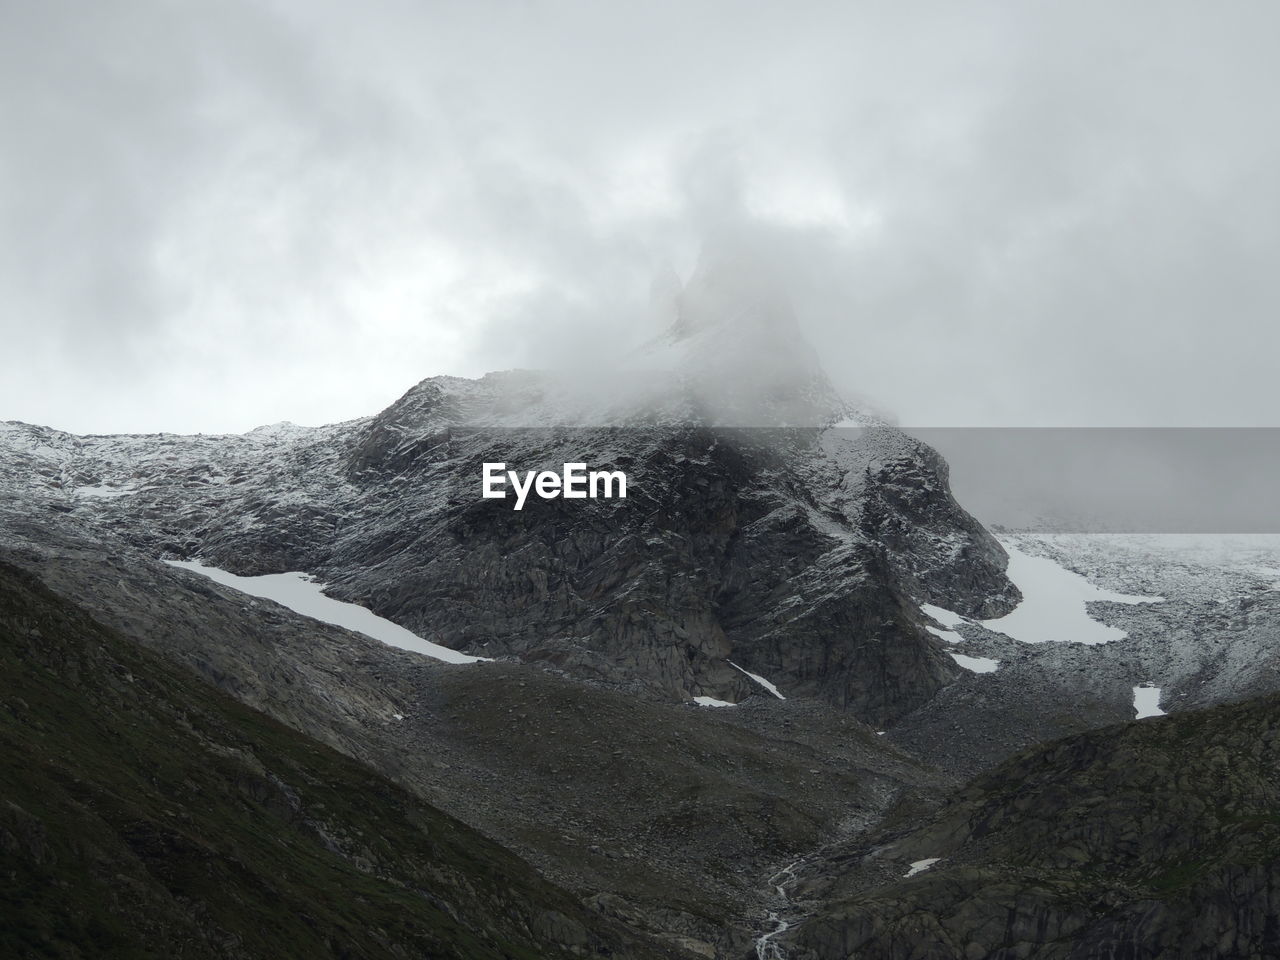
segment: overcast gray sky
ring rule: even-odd
[[[1276,425],[1279,421],[1280,171],[1280,5],[1270,2],[1033,3],[573,2],[81,2],[0,0],[0,416],[84,431],[234,431],[281,419],[319,423],[375,412],[424,376],[548,364],[565,354],[650,337],[649,281],[666,262],[686,276],[708,229],[741,219],[769,237],[804,324],[835,380],[875,398],[908,425]]]

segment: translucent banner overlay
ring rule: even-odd
[[[935,447],[950,462],[952,492],[967,510],[988,525],[1040,532],[1208,533],[1280,533],[1280,428],[1008,428],[974,429],[918,428],[905,431]]]
[[[630,424],[531,428],[454,427],[453,438],[484,439],[469,455],[478,461],[455,478],[461,497],[480,496],[481,460],[506,460],[512,469],[559,469],[564,459],[639,471],[628,494],[646,501],[666,494],[648,488],[642,466],[652,451],[682,448],[695,461],[713,440],[764,455],[779,466],[794,457],[830,474],[833,486],[860,456],[833,456],[832,439],[842,446],[855,445],[867,462],[910,455],[912,437],[936,449],[949,464],[952,493],[961,506],[987,526],[1030,532],[1280,534],[1280,428],[946,428],[871,426],[867,427],[701,427],[686,425],[639,427]]]

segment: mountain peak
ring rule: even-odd
[[[796,332],[797,325],[785,284],[769,257],[759,244],[744,240],[722,240],[705,245],[693,274],[674,299],[675,316],[669,331],[671,339],[681,340],[713,327],[732,327],[737,335],[746,327]]]
[[[857,415],[835,390],[797,319],[785,281],[764,244],[749,238],[722,238],[706,243],[694,272],[683,286],[669,269],[654,280],[652,300],[666,322],[666,330],[625,363],[623,372],[640,372],[646,379],[640,394],[646,406],[685,409],[694,419],[712,426],[827,426]]]

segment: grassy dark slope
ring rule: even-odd
[[[594,915],[497,845],[351,760],[250,709],[109,631],[14,567],[0,564],[0,957],[391,957],[540,958],[576,954],[646,957],[659,955]]]
[[[860,850],[827,867],[834,898],[800,929],[797,956],[880,958],[1068,958],[1072,960],[1280,956],[1280,696],[1102,729],[1057,742],[1015,758],[970,783],[928,826]],[[946,858],[925,873],[887,883],[875,881],[876,864],[888,855],[899,863],[932,857]]]

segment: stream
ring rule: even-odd
[[[785,960],[785,954],[780,946],[772,941],[790,928],[795,916],[789,919],[778,911],[769,911],[767,922],[773,925],[773,929],[759,937],[755,942],[757,960]],[[782,903],[784,909],[792,905],[785,888],[787,884],[795,880],[795,871],[804,861],[804,857],[793,862],[771,876],[769,880]]]

